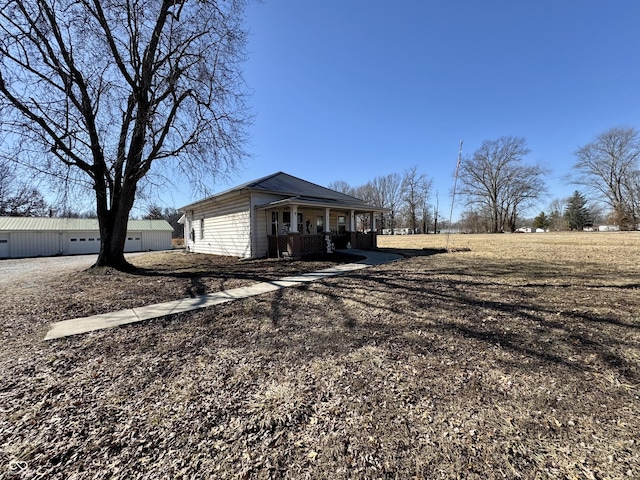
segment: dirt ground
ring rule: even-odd
[[[640,478],[640,233],[452,235],[448,240],[456,253],[439,253],[448,239],[441,235],[380,237],[378,245],[418,255],[388,264],[191,313],[44,343],[50,322],[202,293],[327,266],[326,259],[304,262],[252,261],[194,255],[144,256],[134,261],[141,269],[136,275],[106,270],[67,273],[41,282],[26,282],[0,294],[0,327],[4,346],[0,351],[0,479],[346,478],[544,478]]]

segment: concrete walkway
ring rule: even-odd
[[[278,290],[283,288],[296,286],[368,267],[385,263],[403,258],[399,255],[379,252],[350,249],[340,251],[367,257],[362,260],[354,263],[337,265],[326,269],[283,278],[278,280],[258,283],[244,287],[217,292],[192,298],[186,298],[174,301],[104,314],[67,320],[54,323],[44,339],[49,340],[132,323],[203,308]]]

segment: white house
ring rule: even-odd
[[[190,252],[235,256],[245,258],[274,257],[284,254],[296,257],[310,253],[325,252],[329,243],[338,248],[347,247],[371,249],[376,248],[375,218],[374,213],[387,212],[388,209],[368,205],[362,200],[318,185],[282,172],[247,183],[180,208],[184,214],[185,246]],[[356,232],[356,215],[370,214],[373,222],[372,233]]]
[[[603,232],[618,231],[620,230],[619,226],[615,225],[602,225],[598,226],[598,231]]]
[[[0,217],[0,258],[12,258],[99,253],[100,245],[100,236],[97,219],[42,218],[24,217]],[[164,220],[129,220],[128,225],[127,239],[125,245],[125,252],[156,250],[167,250],[172,248],[171,239],[173,228]]]

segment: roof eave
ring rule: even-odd
[[[300,199],[296,197],[292,197],[256,206],[255,210],[263,210],[275,208],[282,206],[293,206],[291,205],[321,208],[340,209],[353,210],[360,212],[389,213],[391,209],[362,204],[357,204],[341,203],[333,201],[322,201],[322,198],[317,201],[311,201]]]

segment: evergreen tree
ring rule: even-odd
[[[539,215],[535,217],[533,221],[532,226],[534,229],[542,228],[540,229],[548,229],[551,223],[550,217],[546,215],[544,211],[542,211]]]
[[[586,205],[587,201],[583,194],[576,190],[568,200],[565,212],[565,219],[566,219],[570,230],[582,230],[585,226],[589,224],[589,214]]]

